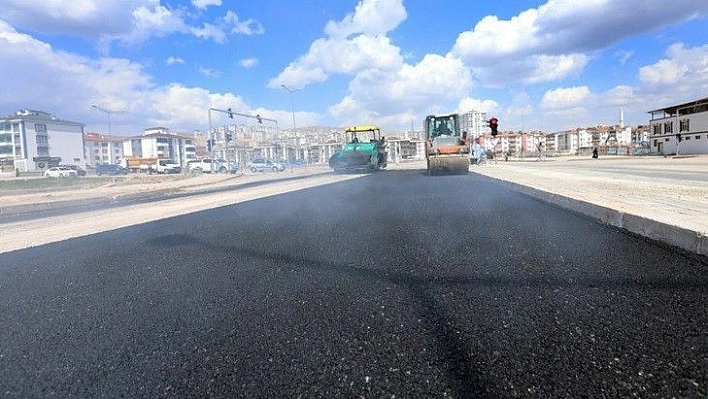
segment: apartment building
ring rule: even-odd
[[[126,138],[125,136],[106,135],[99,133],[86,133],[84,136],[84,151],[87,156],[87,163],[86,168],[94,168],[98,165],[103,164],[117,164],[124,158],[123,147],[123,143]]]
[[[680,154],[684,155],[695,154],[708,154],[708,97],[697,100],[650,111],[650,134],[649,139],[651,152],[659,154]]]
[[[84,167],[86,162],[83,133],[84,124],[60,119],[46,112],[37,110],[21,110],[12,115],[0,119],[0,158],[2,164],[20,172],[41,172],[50,167],[62,164],[72,164]]]
[[[479,112],[475,110],[472,110],[460,115],[460,126],[462,130],[468,132],[468,138],[473,139],[482,136],[490,131],[487,120],[487,114],[484,112]]]
[[[196,150],[193,137],[192,135],[170,132],[168,128],[164,127],[152,127],[144,130],[144,134],[140,136],[134,136],[125,138],[122,143],[122,149],[124,156],[134,156],[148,158],[157,158],[170,159],[178,163],[183,166],[186,165],[187,161],[196,158]]]

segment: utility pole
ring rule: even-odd
[[[110,136],[112,132],[111,125],[111,115],[114,114],[122,114],[126,112],[124,111],[115,111],[103,108],[98,106],[94,104],[92,107],[108,115],[108,133]]]
[[[290,93],[291,105],[291,110],[293,126],[293,133],[295,134],[296,142],[296,159],[299,159],[300,155],[299,135],[297,134],[296,127],[294,109],[293,93],[301,89],[292,89],[285,85],[281,83],[281,87],[288,91]]]

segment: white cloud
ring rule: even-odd
[[[205,40],[212,40],[218,43],[225,43],[229,35],[252,35],[265,33],[259,21],[252,19],[241,21],[233,11],[229,11],[222,17],[210,22],[191,23],[196,14],[185,6],[171,7],[160,4],[160,0],[82,0],[70,1],[6,0],[4,5],[2,18],[15,26],[45,33],[58,34],[78,35],[97,42],[106,51],[114,41],[132,44],[141,43],[153,37],[163,37],[174,34],[192,35]],[[192,5],[198,9],[221,5],[221,0],[193,0]]]
[[[246,58],[239,61],[239,64],[244,68],[248,69],[256,67],[258,64],[258,59],[256,58],[250,57],[252,58]]]
[[[309,84],[324,81],[330,73],[352,75],[368,69],[393,70],[401,67],[403,60],[399,48],[391,44],[389,38],[384,36],[373,36],[359,35],[349,40],[335,39],[317,39],[311,44],[309,52],[291,64],[277,77],[270,82],[268,87],[279,87],[282,83],[288,86],[303,87]]]
[[[328,36],[342,39],[354,34],[363,33],[369,35],[373,35],[384,34],[394,29],[403,21],[407,18],[407,13],[402,0],[362,0],[357,5],[353,14],[349,14],[339,22],[329,21],[325,28],[325,32]]]
[[[211,6],[215,6],[217,7],[222,5],[222,0],[192,0],[191,2],[193,6],[199,9],[205,9]]]
[[[609,90],[602,94],[601,99],[601,103],[605,105],[620,106],[634,101],[635,95],[636,95],[635,90],[633,87],[625,85],[619,85]]]
[[[215,108],[225,109],[229,107],[236,109],[247,109],[241,98],[229,93],[225,94],[218,94],[212,93],[202,88],[187,87],[180,84],[173,84],[168,86],[157,88],[146,96],[145,103],[140,105],[146,107],[145,111],[147,124],[151,126],[169,126],[173,130],[179,130],[179,127],[188,126],[207,126],[208,112],[205,108],[205,104],[210,104]],[[219,115],[213,115],[214,119]]]
[[[588,57],[582,54],[569,54],[556,56],[540,55],[529,58],[532,64],[528,74],[523,80],[527,83],[535,83],[552,81],[561,79],[580,72],[587,64],[589,60]]]
[[[14,26],[34,31],[55,34],[63,34],[83,36],[89,38],[104,35],[124,34],[130,31],[133,22],[132,11],[138,7],[154,5],[156,0],[107,0],[103,1],[95,0],[59,1],[27,0],[4,0],[2,7],[2,18]]]
[[[165,62],[168,65],[183,64],[185,63],[183,59],[181,57],[177,57],[171,56],[167,58]]]
[[[54,114],[61,118],[87,123],[87,130],[105,128],[105,115],[95,111],[90,105],[97,104],[108,109],[126,111],[113,117],[113,134],[140,134],[144,128],[152,126],[167,126],[176,131],[190,132],[195,129],[207,127],[207,110],[209,106],[220,108],[233,107],[247,112],[249,108],[240,97],[230,93],[211,93],[206,89],[190,87],[178,84],[158,87],[144,70],[143,65],[125,59],[105,57],[96,60],[54,49],[45,43],[17,31],[0,19],[0,48],[4,57],[15,60],[11,63],[0,62],[0,79],[3,93],[13,92],[13,96],[3,98],[3,110],[10,112],[26,108],[43,110]],[[172,57],[173,62],[179,62],[177,57]],[[31,70],[31,75],[23,72]]]
[[[544,95],[541,102],[541,108],[548,110],[556,110],[571,109],[576,107],[580,107],[584,105],[588,105],[588,101],[592,95],[588,86],[579,86],[577,87],[563,88],[559,88],[547,91]]]
[[[490,80],[492,84],[502,84],[515,81],[531,83],[559,80],[579,72],[588,64],[588,57],[582,53],[606,48],[623,38],[645,32],[699,15],[708,14],[708,2],[701,0],[677,0],[668,8],[659,3],[649,3],[644,0],[611,1],[607,0],[591,0],[580,2],[573,0],[550,0],[542,6],[522,12],[508,20],[502,20],[495,16],[488,16],[479,21],[472,30],[463,32],[458,37],[451,51],[474,69],[477,75]],[[505,69],[499,74],[500,67]]]
[[[151,8],[144,6],[137,7],[132,13],[134,29],[127,34],[117,37],[124,42],[137,43],[142,42],[153,36],[162,37],[174,33],[188,33],[191,29],[184,21],[180,13],[160,5],[156,5]]]
[[[202,66],[199,66],[198,68],[198,72],[202,75],[211,78],[217,78],[223,75],[220,71],[218,71]]]
[[[645,85],[662,87],[688,84],[705,86],[708,82],[708,45],[691,49],[687,49],[682,43],[678,43],[669,47],[667,51],[667,57],[653,64],[640,68],[639,75],[641,82]]]
[[[274,88],[283,84],[287,86],[300,87],[324,81],[331,74],[344,74],[353,75],[369,69],[391,70],[402,67],[403,59],[399,48],[393,45],[385,33],[397,27],[407,16],[401,0],[362,0],[357,5],[354,13],[347,15],[341,22],[329,21],[325,29],[328,37],[315,40],[307,53],[288,65],[276,78],[272,79],[268,86]]]
[[[241,21],[236,13],[232,11],[228,11],[223,18],[227,25],[231,27],[229,32],[236,34],[242,34],[247,36],[259,34],[264,34],[265,30],[261,24],[257,21],[253,19],[246,19],[245,21]]]
[[[114,38],[122,41],[131,43],[144,41],[153,36],[160,37],[175,33],[188,34],[206,40],[212,40],[218,43],[227,43],[227,34],[249,35],[264,34],[264,29],[258,21],[251,19],[240,21],[238,15],[232,11],[228,11],[223,17],[213,23],[206,22],[199,26],[190,25],[185,20],[188,14],[184,9],[171,9],[158,4],[151,8],[143,6],[136,8],[133,12],[133,30],[126,34],[117,36]]]
[[[196,37],[207,40],[211,39],[218,43],[224,43],[227,41],[226,34],[222,28],[209,23],[205,23],[201,28],[192,27],[188,30]]]
[[[466,113],[471,111],[484,112],[488,113],[498,109],[499,105],[496,101],[492,100],[482,100],[466,97],[460,101],[457,107],[457,112],[462,113]]]
[[[619,51],[615,53],[615,55],[618,59],[620,63],[620,65],[625,65],[628,60],[634,55],[634,51],[629,51],[625,50],[623,51]]]
[[[330,108],[329,113],[347,123],[355,123],[357,118],[364,120],[377,114],[391,115],[390,119],[400,125],[410,122],[410,113],[423,110],[428,113],[437,112],[450,112],[459,99],[469,91],[470,74],[460,61],[450,56],[428,55],[417,65],[403,65],[399,70],[385,71],[372,69],[358,73],[349,86],[349,94],[341,101]]]

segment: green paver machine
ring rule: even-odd
[[[360,126],[351,126],[346,129],[347,141],[342,148],[330,157],[329,162],[330,167],[337,173],[350,172],[367,172],[384,169],[387,165],[386,143],[385,138],[381,136],[380,130],[377,126],[367,125]]]

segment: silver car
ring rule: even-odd
[[[254,173],[259,172],[270,171],[277,172],[282,171],[286,168],[284,165],[278,162],[275,162],[269,159],[265,159],[259,158],[260,159],[255,159],[249,163],[250,170]]]

